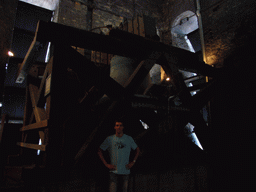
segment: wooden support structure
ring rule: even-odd
[[[96,133],[100,130],[105,121],[112,116],[114,111],[118,110],[120,104],[125,101],[130,102],[131,106],[140,103],[145,103],[145,108],[169,110],[182,112],[187,115],[183,123],[186,124],[195,116],[194,122],[199,118],[199,111],[193,103],[200,103],[200,107],[204,102],[198,101],[205,97],[204,101],[209,99],[205,91],[201,96],[192,97],[179,71],[180,68],[185,68],[202,75],[215,76],[219,76],[219,71],[198,61],[197,56],[190,52],[163,44],[146,38],[147,32],[144,21],[142,17],[136,17],[132,21],[125,23],[121,30],[111,30],[108,36],[98,34],[70,27],[55,23],[48,23],[41,21],[38,24],[36,35],[24,61],[16,82],[22,82],[24,75],[22,71],[27,67],[32,65],[35,52],[35,46],[48,41],[51,41],[54,48],[53,54],[45,69],[42,80],[36,77],[28,78],[27,95],[24,117],[24,123],[22,128],[19,130],[23,132],[22,141],[17,144],[22,147],[44,151],[45,156],[45,160],[44,164],[48,167],[52,168],[70,164],[74,161],[78,162],[90,144],[95,138]],[[181,99],[182,106],[168,106],[168,99],[164,102],[160,102],[155,99],[145,97],[139,98],[135,96],[138,87],[143,81],[155,63],[159,63],[171,78],[174,94]],[[109,64],[111,55],[119,55],[132,58],[136,58],[135,70],[126,83],[124,87],[119,84],[109,76],[109,74],[97,67],[95,63]],[[99,119],[94,117],[92,106],[95,106],[97,101],[105,94],[110,98],[110,103],[104,113]],[[42,141],[42,146],[35,143],[27,143],[26,139],[31,132],[37,132]],[[92,53],[92,59],[88,60],[73,47],[78,47],[96,51]],[[74,122],[80,115],[84,115],[80,122],[85,121],[87,125],[93,125],[92,127],[87,126],[85,130],[84,125],[79,129],[79,125]],[[82,130],[87,132],[84,136],[78,134]],[[76,143],[71,142],[72,136],[76,137]],[[200,125],[204,124],[200,121]]]
[[[28,148],[33,149],[44,151],[45,151],[45,145],[39,145],[27,143],[19,142],[16,144],[19,145],[19,146]]]
[[[43,120],[39,122],[32,124],[27,125],[22,127],[20,130],[21,131],[33,130],[34,129],[44,128],[48,126],[48,120],[46,119],[47,120]]]
[[[5,120],[7,121],[6,123],[8,123],[8,120],[6,120],[6,118],[7,114],[2,114],[1,124],[0,131],[0,144],[2,141],[2,137],[5,123]]]
[[[197,57],[194,53],[174,47],[169,46],[159,42],[150,41],[140,36],[131,34],[127,32],[119,30],[111,30],[110,35],[102,35],[66,26],[55,23],[48,23],[41,21],[39,25],[36,39],[40,42],[50,41],[53,42],[61,42],[64,38],[66,44],[73,45],[78,47],[90,49],[95,50],[106,53],[113,54],[139,59],[143,59],[147,58],[149,54],[153,51],[165,52],[172,53],[172,59],[174,62],[173,64],[191,71],[196,72],[203,75],[214,76],[219,74],[219,70],[205,64],[206,63],[199,62]],[[118,31],[118,34],[115,32]]]
[[[48,129],[49,123],[50,101],[50,95],[44,96],[46,90],[45,87],[47,77],[49,77],[51,73],[52,60],[50,60],[46,67],[44,71],[43,78],[41,79],[38,78],[38,74],[33,74],[33,77],[27,74],[27,83],[26,100],[24,114],[23,126],[20,130],[22,134],[21,142],[17,142],[17,145],[21,146],[22,148],[19,155],[23,155],[25,148],[32,149],[40,150],[41,151],[45,151],[48,143]],[[39,141],[32,138],[36,132],[41,140],[42,145],[37,144]],[[24,63],[28,66],[33,65],[29,62],[34,62],[33,60],[29,61],[25,59]],[[31,57],[28,53],[28,58]],[[29,143],[32,141],[34,143]]]

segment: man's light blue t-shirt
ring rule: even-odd
[[[137,148],[137,144],[134,141],[132,137],[125,134],[122,134],[124,135],[120,138],[115,135],[112,135],[106,138],[102,144],[101,143],[100,148],[104,151],[108,150],[108,151],[110,155],[111,163],[112,165],[116,165],[116,170],[112,170],[109,172],[112,172],[116,174],[123,174],[125,175],[130,174],[130,170],[125,167],[129,162],[129,158],[131,149],[135,150]]]

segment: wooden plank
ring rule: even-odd
[[[123,31],[128,31],[128,22],[126,21],[124,22]]]
[[[46,99],[46,119],[49,119],[50,115],[51,99],[51,95],[48,95]]]
[[[96,52],[95,56],[96,58],[96,63],[100,63],[101,61],[101,52],[97,51]]]
[[[46,119],[46,113],[44,109],[45,108],[41,108],[37,107],[38,90],[38,87],[34,85],[30,84],[29,83],[29,88],[30,94],[33,110],[36,120],[36,122],[39,122],[45,119]]]
[[[40,55],[41,49],[42,51],[47,44],[46,41],[40,41],[42,42],[37,41],[37,35],[39,28],[39,22],[38,22],[35,34],[35,36],[23,61],[18,72],[17,76],[16,83],[21,83],[25,80],[26,76],[26,75],[30,69],[30,68],[34,61],[36,61],[37,57]]]
[[[21,83],[25,80],[26,76],[26,75],[28,72],[32,64],[35,59],[35,54],[36,52],[39,48],[41,44],[39,43],[41,42],[36,41],[36,37],[35,37],[31,44],[29,49],[21,65],[19,71],[18,69],[18,73],[17,78],[15,83]]]
[[[42,145],[45,145],[45,135],[44,131],[39,131],[39,135],[41,140]]]
[[[17,142],[17,145],[23,147],[33,149],[44,151],[45,151],[46,147],[46,145],[40,145],[28,143],[21,142]]]
[[[51,95],[48,95],[46,98],[46,110],[45,108],[46,114],[46,119],[49,119],[50,115],[51,101]],[[52,56],[51,61],[49,64],[50,64],[47,69],[48,71],[48,75],[51,75],[52,73],[53,58]],[[45,130],[46,132],[46,129]]]
[[[36,122],[39,122],[46,119],[46,113],[44,108],[34,107],[33,109],[35,116]]]
[[[42,78],[38,92],[38,97],[36,99],[36,105],[40,107],[45,107],[41,105],[44,105],[45,101],[44,93],[46,80],[52,67],[53,57],[51,57],[47,65],[46,66],[43,76],[43,78]]]
[[[113,56],[113,54],[108,54],[108,65],[110,65],[111,60]]]
[[[145,37],[145,33],[144,24],[143,17],[139,16],[138,18],[139,28],[139,35],[143,37]]]
[[[96,60],[95,54],[96,52],[95,51],[91,51],[91,60],[92,62],[96,62],[96,61],[95,58]]]
[[[133,21],[132,20],[128,22],[128,32],[133,34],[134,33],[133,26]]]
[[[140,62],[140,63],[136,68],[125,84],[124,87],[127,89],[125,90],[132,93],[143,81],[152,67],[153,67],[157,60],[162,54],[163,53],[157,52],[152,52],[152,53],[149,57],[149,58],[145,60]]]
[[[25,125],[27,125],[32,124],[34,120],[35,117],[34,112],[32,112],[29,123]],[[32,109],[33,109],[33,108],[32,107]]]
[[[133,20],[133,24],[134,34],[139,35],[139,32],[138,27],[139,29],[138,22],[138,17],[135,17]]]
[[[101,62],[102,64],[106,64],[107,66],[108,62],[107,57],[107,53],[101,53]]]
[[[6,114],[2,114],[1,124],[0,131],[0,144],[2,140],[2,136],[4,128],[5,123],[4,123],[6,118]]]
[[[43,121],[28,125],[24,126],[21,128],[20,127],[20,131],[24,131],[31,130],[35,129],[44,128],[48,126],[48,120],[43,120]]]

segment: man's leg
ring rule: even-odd
[[[128,190],[128,185],[129,175],[124,175],[122,176],[123,182],[123,192],[127,192]]]
[[[109,191],[112,192],[116,192],[117,190],[117,175],[111,172],[110,173],[110,182]]]

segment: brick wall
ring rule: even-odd
[[[58,20],[57,22],[64,25],[71,26],[76,28],[83,29],[85,30],[86,28],[87,23],[86,22],[87,6],[78,2],[74,2],[70,0],[60,0],[58,14]]]
[[[242,46],[247,37],[254,25],[252,23],[256,15],[256,2],[251,0],[247,1],[239,0],[228,0],[226,1],[201,1],[202,17],[204,31],[207,62],[210,64],[221,65],[223,64],[224,59],[228,57],[233,50],[237,47]],[[243,34],[239,34],[239,29],[242,30]],[[236,41],[239,37],[240,41]]]
[[[194,1],[192,0],[183,0],[179,1],[169,0],[165,0],[162,7],[161,12],[161,17],[158,21],[157,27],[161,32],[161,36],[162,42],[166,43],[167,44],[172,44],[171,28],[173,27],[173,24],[176,18],[181,14],[186,11],[191,11],[195,13],[196,10],[194,5]]]

